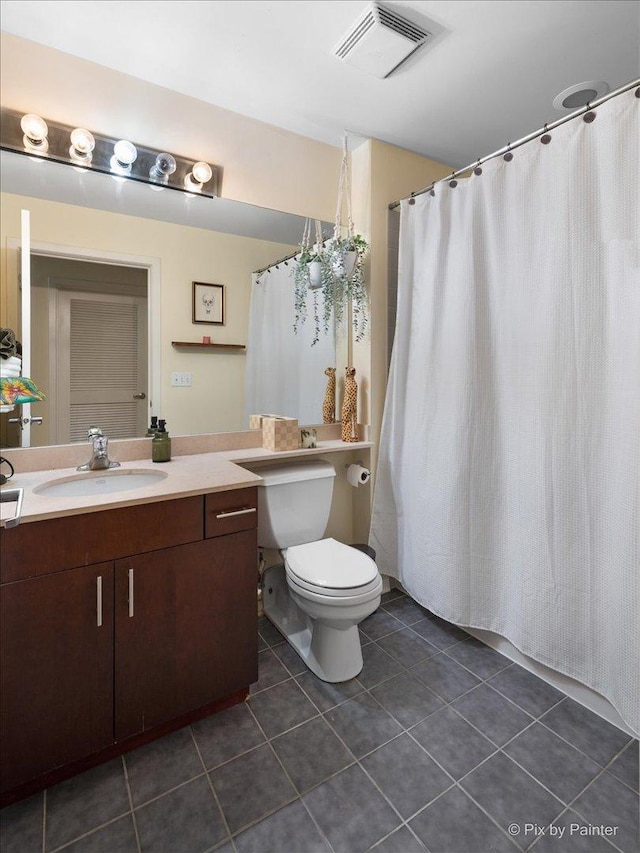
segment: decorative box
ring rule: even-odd
[[[262,416],[263,448],[273,451],[282,451],[295,450],[300,447],[300,434],[297,418],[291,418],[275,416]]]
[[[249,416],[249,429],[261,429],[262,425],[263,419],[267,417],[277,417],[276,415],[270,414],[253,414]]]

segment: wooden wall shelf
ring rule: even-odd
[[[246,351],[246,346],[239,344],[210,343],[175,341],[171,341],[172,345],[175,347],[196,348],[205,349],[222,349],[242,351]]]

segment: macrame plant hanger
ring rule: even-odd
[[[343,138],[343,154],[338,186],[338,192],[334,232],[334,240],[338,242],[341,238],[342,217],[343,199],[346,200],[347,214],[347,227],[348,237],[353,237],[355,232],[351,208],[351,199],[350,182],[348,158],[348,139],[346,135]]]

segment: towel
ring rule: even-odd
[[[19,377],[21,374],[21,367],[7,367],[4,362],[0,362],[0,377]]]
[[[0,357],[5,360],[11,356],[15,356],[17,349],[15,334],[13,330],[8,328],[0,328]]]

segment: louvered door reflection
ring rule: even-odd
[[[64,371],[68,370],[69,405],[68,410],[68,441],[81,441],[86,439],[87,429],[93,425],[100,426],[109,438],[128,438],[145,435],[148,406],[147,391],[147,351],[146,300],[136,297],[81,293],[59,292],[59,316],[68,317],[69,329],[68,339],[69,355]],[[65,425],[59,422],[60,430],[63,434]]]

